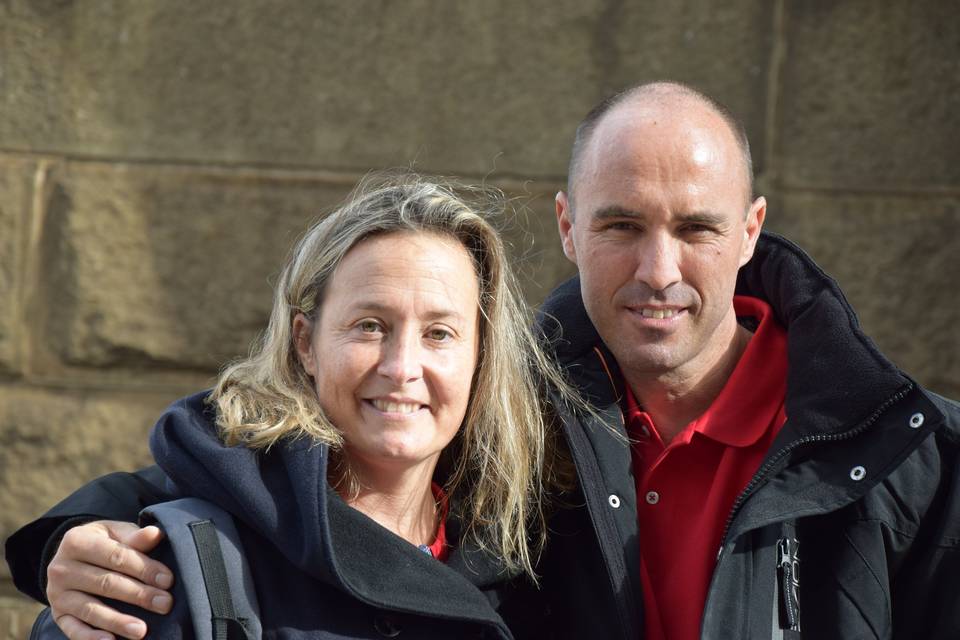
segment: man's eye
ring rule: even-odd
[[[380,331],[381,329],[380,325],[374,321],[362,321],[358,326],[361,331],[365,333],[375,333]]]
[[[605,227],[609,230],[620,231],[631,231],[637,229],[636,225],[630,222],[613,222],[609,224]]]

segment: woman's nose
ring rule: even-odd
[[[421,359],[422,346],[417,338],[404,336],[394,336],[385,344],[378,368],[378,373],[398,384],[403,384],[409,381],[419,379],[423,371]]]

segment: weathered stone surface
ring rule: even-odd
[[[305,0],[285,4],[283,10],[262,2],[65,3],[56,1],[12,0],[5,4],[0,45],[0,139],[7,148],[56,151],[98,156],[300,165],[338,169],[361,169],[416,163],[418,167],[458,174],[564,175],[574,126],[596,100],[611,91],[639,81],[669,77],[696,83],[726,102],[748,122],[758,154],[762,147],[766,71],[771,47],[772,4],[745,0],[719,4],[703,0],[637,5],[613,0],[468,3]]]
[[[18,283],[22,274],[21,266],[23,235],[23,226],[28,219],[31,202],[31,184],[34,168],[34,164],[0,157],[0,302],[0,373],[14,371],[16,367],[19,335],[17,318],[20,295]]]
[[[151,461],[147,448],[147,433],[164,407],[176,398],[160,394],[114,394],[8,387],[0,389],[0,533],[0,539],[6,539],[15,529],[38,516],[87,480],[114,470],[133,470]],[[0,577],[9,575],[4,562]]]
[[[272,300],[272,285],[293,242],[317,214],[338,204],[352,185],[347,180],[333,185],[314,179],[248,179],[241,173],[205,173],[186,170],[72,163],[51,174],[53,183],[44,226],[42,300],[38,314],[47,316],[36,346],[67,365],[141,368],[214,369],[227,360],[245,354],[253,338],[265,327]],[[560,253],[552,210],[552,194],[515,194],[520,213],[503,221],[508,241],[523,268],[523,288],[531,302],[538,302],[560,276],[571,273]]]
[[[783,177],[791,185],[833,185],[844,188],[913,187],[935,185],[956,187],[960,182],[960,30],[956,3],[949,0],[877,3],[869,0],[787,2],[787,56],[783,73],[782,116]]]
[[[272,300],[272,285],[291,246],[310,221],[342,199],[350,185],[295,179],[270,180],[236,174],[197,173],[189,170],[71,164],[55,175],[45,223],[43,247],[45,307],[48,311],[41,347],[52,349],[63,362],[73,365],[103,366],[116,365],[214,369],[229,359],[246,353],[253,338],[265,327]]]
[[[859,316],[864,331],[876,341],[882,351],[902,368],[935,391],[953,397],[960,397],[960,306],[957,300],[957,278],[960,273],[960,199],[939,197],[887,198],[814,195],[788,195],[782,199],[782,209],[770,211],[767,227],[782,233],[805,248],[826,272],[837,280]]]
[[[525,192],[508,192],[514,213],[502,228],[505,241],[509,247],[515,271],[526,301],[535,308],[555,286],[575,273],[575,268],[563,254],[554,211],[554,198],[557,188],[543,190],[549,185],[533,183]]]
[[[14,596],[12,597],[0,597],[0,640],[22,640],[29,637],[32,625],[36,617],[42,608],[39,604],[35,603],[24,596]]]

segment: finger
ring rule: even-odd
[[[48,575],[56,561],[71,561],[95,566],[124,574],[147,584],[166,589],[172,585],[173,580],[172,573],[165,565],[126,545],[108,536],[88,530],[84,527],[78,527],[67,532],[63,539],[54,560],[48,567]]]
[[[61,631],[71,640],[115,640],[115,636],[108,632],[93,628],[74,617],[70,615],[65,614],[55,620],[56,624],[60,627]]]
[[[114,522],[108,521],[103,523],[107,528],[111,535],[115,539],[142,554],[147,554],[154,550],[166,536],[159,527],[155,526],[138,527],[130,528],[130,523]],[[163,589],[168,589],[172,586],[173,574],[167,566],[143,555],[148,564],[147,569],[154,578],[145,581]],[[117,528],[113,525],[125,525]]]
[[[106,597],[162,614],[168,613],[172,606],[172,596],[167,592],[150,586],[129,576],[90,565],[72,561],[62,561],[48,568],[48,585],[48,591],[51,603],[59,600],[60,594],[69,591],[78,591],[97,596]]]
[[[74,617],[91,628],[106,631],[130,640],[139,640],[146,635],[147,628],[145,622],[135,617],[118,612],[97,599],[78,591],[68,591],[61,595],[58,606],[54,607],[51,602],[52,613],[59,626],[61,617]]]

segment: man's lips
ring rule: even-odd
[[[647,308],[642,308],[638,311],[643,317],[648,318],[661,319],[673,317],[682,311],[682,309],[666,308],[659,308],[655,309]]]
[[[627,308],[633,313],[645,319],[656,320],[672,320],[685,313],[687,308],[676,306],[628,306]]]

